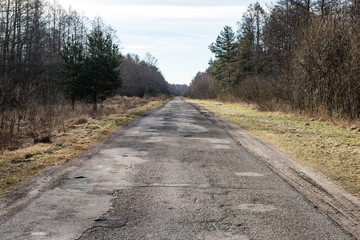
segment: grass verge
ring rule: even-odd
[[[329,122],[323,122],[296,116],[270,112],[261,112],[250,107],[237,104],[228,104],[217,101],[201,100],[188,100],[188,101],[199,105],[209,110],[218,116],[228,120],[251,132],[253,135],[271,144],[292,157],[304,165],[308,166],[343,185],[347,191],[360,196],[360,133],[358,129],[351,130],[339,127]]]
[[[0,198],[15,186],[30,177],[40,172],[48,167],[63,164],[72,158],[82,153],[90,147],[133,119],[144,113],[159,107],[164,104],[167,100],[156,100],[152,99],[151,101],[132,106],[129,109],[103,116],[100,118],[83,117],[71,120],[66,123],[61,132],[53,134],[51,143],[40,143],[21,149],[13,151],[5,151],[0,157]]]

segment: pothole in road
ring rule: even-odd
[[[139,164],[147,162],[147,160],[145,160],[137,156],[143,156],[147,155],[147,152],[143,151],[134,151],[134,149],[120,148],[111,148],[113,149],[109,149],[101,150],[100,152],[102,156],[100,156],[104,159],[114,160],[115,162],[113,163],[117,163],[123,165],[127,165],[127,166]]]
[[[253,172],[236,172],[235,175],[241,177],[263,177],[264,175],[259,173]]]
[[[85,179],[87,177],[83,176],[76,176],[78,177],[74,177],[74,179]]]
[[[100,218],[95,220],[95,225],[94,223],[93,227],[110,228],[120,228],[126,226],[127,222],[128,224],[128,219],[109,218]]]
[[[271,205],[257,204],[241,204],[243,205],[239,205],[238,208],[240,210],[247,210],[255,212],[267,212],[272,211],[277,209],[275,207]]]
[[[128,174],[137,164],[141,164],[148,161],[142,157],[148,153],[145,151],[139,151],[134,148],[111,148],[109,149],[103,149],[88,162],[88,164],[69,174],[60,187],[62,189],[74,189],[84,191],[95,194],[106,194],[106,195],[115,189],[119,189],[124,188],[127,181]]]

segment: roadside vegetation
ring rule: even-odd
[[[170,85],[165,79],[157,65],[157,59],[148,52],[142,60],[138,55],[130,53],[126,54],[120,52],[119,38],[113,28],[97,17],[92,20],[67,6],[62,6],[55,1],[39,0],[7,0],[0,3],[0,166],[0,194],[28,177],[37,173],[47,167],[60,164],[79,154],[117,128],[143,112],[155,108],[164,102],[169,94],[177,94],[185,91],[186,85]]]
[[[209,48],[216,58],[209,61],[209,67],[205,72],[201,72],[196,75],[187,91],[187,96],[200,99],[212,98],[257,104],[258,109],[276,111],[283,108],[285,112],[289,109],[307,115],[320,115],[324,118],[330,118],[340,120],[357,121],[360,117],[360,4],[358,0],[339,1],[283,0],[263,7],[258,3],[251,4],[238,23],[238,29],[234,30],[226,25]]]
[[[95,116],[91,104],[78,104],[73,111],[70,103],[66,109],[62,109],[54,115],[54,122],[60,123],[52,127],[48,134],[47,141],[40,141],[34,144],[33,139],[27,135],[19,136],[17,150],[5,150],[0,153],[0,196],[22,181],[40,172],[48,167],[63,164],[72,158],[82,153],[93,145],[133,119],[148,111],[156,108],[164,104],[169,98],[165,96],[140,98],[136,97],[131,98],[116,96],[116,97],[108,99],[99,107],[98,111]]]
[[[338,1],[283,0],[264,6],[258,3],[250,4],[238,23],[238,27],[235,31],[226,25],[209,48],[216,58],[210,60],[208,69],[204,72],[200,72],[195,76],[186,92],[186,96],[192,99],[217,99],[212,101],[191,100],[250,131],[256,136],[274,145],[294,158],[331,178],[340,182],[352,193],[360,194],[360,44],[360,5],[358,0]]]
[[[186,86],[180,85],[170,85],[165,79],[157,65],[157,59],[149,53],[142,59],[135,54],[120,53],[119,38],[113,28],[105,23],[98,17],[92,20],[67,6],[62,6],[55,1],[39,0],[8,0],[0,2],[0,151],[16,149],[17,142],[24,131],[32,136],[34,142],[46,141],[49,131],[56,120],[55,115],[61,112],[65,115],[70,114],[68,106],[70,102],[72,109],[82,109],[88,103],[93,104],[93,112],[99,111],[98,106],[107,98],[115,95],[144,97],[162,94],[176,94],[184,92]]]
[[[259,111],[255,107],[248,104],[228,103],[222,101],[210,100],[196,100],[188,99],[188,101],[199,105],[214,113],[218,116],[228,120],[251,132],[253,135],[271,144],[282,151],[286,153],[304,165],[308,166],[343,185],[345,189],[354,194],[360,195],[360,128],[355,126],[343,125],[329,121],[319,121],[309,117],[300,116],[295,114],[286,114],[278,112]]]

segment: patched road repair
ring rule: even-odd
[[[65,175],[61,176],[47,189],[26,204],[19,204],[18,210],[6,215],[6,219],[0,226],[0,239],[142,239],[194,239],[217,240],[284,239],[316,239],[337,240],[356,239],[316,206],[272,169],[267,163],[255,156],[232,136],[231,132],[220,126],[180,98],[176,98],[163,107],[136,121],[130,126],[115,133],[77,167],[73,167]]]

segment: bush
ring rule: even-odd
[[[260,110],[269,111],[274,110],[276,105],[275,97],[276,89],[276,85],[271,83],[270,79],[262,77],[257,77],[248,77],[236,86],[235,90],[234,95],[243,101],[249,103],[253,103],[257,104]]]
[[[359,26],[353,24],[346,19],[335,19],[314,19],[307,29],[294,54],[288,77],[289,89],[292,93],[292,103],[293,107],[304,111],[315,112],[321,108],[325,108],[329,116],[354,119],[360,117],[360,32]]]

